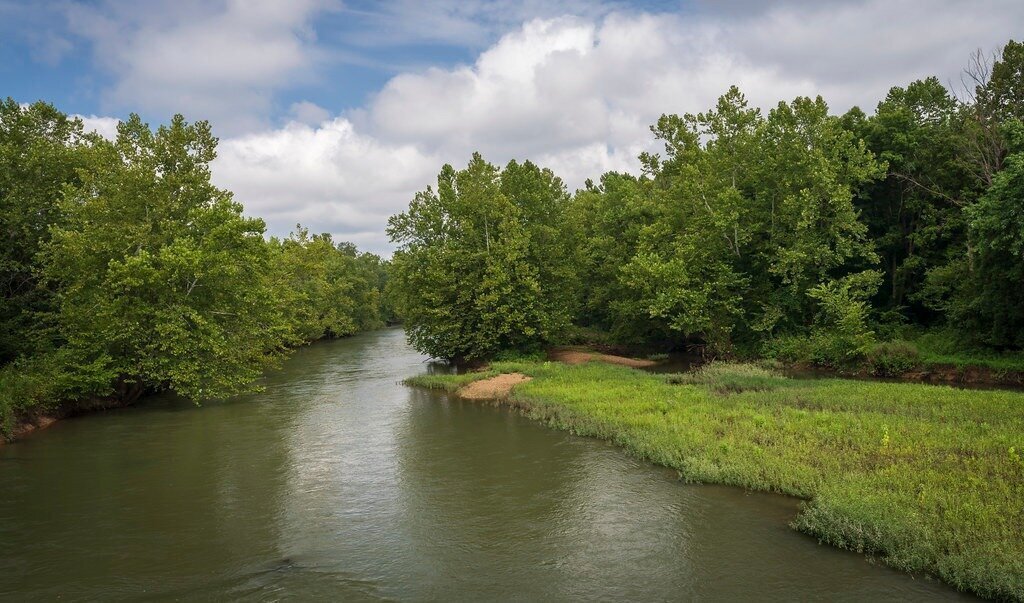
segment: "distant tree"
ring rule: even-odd
[[[623,341],[644,341],[663,337],[668,333],[667,326],[651,321],[648,313],[636,299],[635,289],[622,280],[622,269],[636,254],[642,233],[652,222],[657,210],[652,183],[649,178],[611,172],[602,175],[598,183],[589,182],[586,188],[576,192],[568,207],[564,234],[572,247],[571,263],[577,275],[580,313],[577,320],[583,325],[609,331],[617,339]]]
[[[1017,292],[1021,267],[1012,240],[1021,198],[1015,184],[1021,144],[1019,124],[1024,118],[1024,43],[1011,41],[990,60],[980,53],[976,54],[966,73],[973,90],[965,100],[963,129],[956,146],[962,168],[968,173],[964,185],[975,193],[964,197],[961,219],[967,225],[966,234],[959,237],[945,264],[929,269],[919,298],[946,317],[950,325],[970,342],[1002,347],[1024,347],[1023,321]]]
[[[72,395],[111,394],[130,400],[146,390],[169,388],[193,399],[224,396],[248,389],[266,365],[278,357],[285,330],[268,277],[270,258],[262,220],[247,218],[229,193],[211,185],[209,165],[215,155],[216,142],[206,122],[187,123],[180,115],[154,132],[135,115],[119,124],[116,142],[96,141],[87,168],[80,171],[80,181],[67,188],[60,209],[65,217],[44,248],[45,275],[58,291],[55,319],[65,343],[60,352],[70,378],[68,388]]]
[[[335,243],[329,234],[310,235],[307,229],[300,226],[291,236],[283,241],[273,240],[271,244],[275,246],[273,279],[278,291],[277,298],[282,307],[294,343],[308,342],[325,337],[343,337],[381,325],[381,294],[382,288],[380,259],[370,254],[360,254],[351,243]]]
[[[714,110],[694,115],[663,116],[652,130],[665,146],[665,156],[645,155],[640,159],[653,182],[648,195],[633,196],[647,209],[632,212],[643,219],[631,257],[621,258],[617,307],[632,320],[650,325],[656,331],[701,341],[720,352],[729,352],[737,335],[748,344],[776,334],[836,328],[843,295],[851,308],[865,309],[857,315],[866,317],[865,297],[875,290],[878,275],[869,269],[877,260],[853,202],[854,190],[880,175],[882,168],[869,151],[829,111],[823,101],[804,98],[778,105],[766,118],[749,105],[735,86],[720,98]],[[609,222],[604,236],[613,240],[622,223]]]
[[[958,149],[965,167],[971,171],[984,187],[990,186],[994,177],[1002,168],[1008,145],[1003,135],[1002,124],[1011,119],[1024,120],[1024,43],[1010,40],[1002,49],[990,56],[978,51],[972,56],[968,66],[964,71],[964,103],[967,114],[964,133],[958,142]]]

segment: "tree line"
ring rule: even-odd
[[[210,163],[215,157],[217,141],[206,122],[187,123],[180,115],[154,131],[135,114],[119,124],[115,141],[84,131],[82,122],[43,102],[23,106],[9,98],[0,104],[0,361],[0,435],[10,431],[16,418],[58,406],[66,409],[85,404],[130,402],[145,392],[171,390],[192,399],[217,398],[249,390],[264,369],[277,363],[295,346],[321,338],[345,336],[396,320],[384,297],[388,262],[324,234],[312,234],[300,226],[288,239],[266,238],[264,220],[246,216],[230,193],[211,184]]]
[[[407,211],[390,218],[388,233],[398,249],[392,260],[392,287],[412,343],[424,353],[443,358],[482,359],[507,351],[530,352],[549,344],[596,336],[612,341],[699,347],[711,355],[767,356],[835,365],[858,361],[882,343],[925,331],[943,332],[960,344],[994,350],[1022,349],[1024,340],[1024,44],[1011,41],[991,58],[978,53],[966,68],[963,89],[956,94],[933,76],[892,89],[869,116],[858,107],[836,116],[822,98],[801,97],[761,112],[733,86],[706,113],[662,116],[651,129],[664,152],[642,154],[640,175],[609,172],[572,194],[550,170],[514,161],[501,170],[476,154],[462,171],[445,165],[433,187],[417,194]]]

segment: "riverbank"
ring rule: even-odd
[[[71,397],[63,390],[55,376],[60,374],[61,367],[48,358],[28,358],[19,363],[0,367],[0,446],[16,441],[30,434],[48,427],[59,421],[67,418],[129,406],[153,392],[140,387],[133,388],[112,386],[110,396]],[[289,354],[298,349],[363,333],[398,328],[392,324],[379,329],[372,329],[341,337],[326,336],[289,347]],[[271,367],[269,373],[281,367]],[[258,386],[254,384],[253,389],[258,390]]]
[[[553,427],[612,441],[644,459],[673,468],[687,481],[724,484],[803,497],[806,501],[792,526],[824,542],[868,554],[897,569],[933,575],[960,589],[995,599],[1024,600],[1024,415],[1024,393],[968,390],[939,386],[830,379],[798,380],[749,365],[713,365],[687,375],[658,375],[595,362],[572,366],[556,362],[496,363],[486,371],[455,376],[426,375],[409,380],[414,385],[453,391],[476,380],[514,371],[533,378],[517,386],[504,402]]]
[[[10,421],[11,425],[0,431],[0,446],[17,441],[35,432],[43,430],[64,419],[82,415],[125,407],[135,403],[139,399],[123,400],[109,398],[105,399],[93,399],[86,402],[81,401],[30,408]]]

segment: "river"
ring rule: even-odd
[[[70,419],[0,449],[0,600],[521,600],[765,600],[898,601],[966,598],[941,584],[891,571],[855,554],[825,547],[787,527],[799,504],[792,499],[722,487],[681,484],[673,472],[638,461],[606,443],[551,430],[507,410],[406,387],[399,381],[431,367],[405,344],[401,330],[390,329],[305,347],[265,380],[265,392],[197,406],[169,395],[150,398],[136,407]]]

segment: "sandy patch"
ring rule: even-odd
[[[518,373],[509,373],[473,382],[464,386],[457,391],[458,395],[464,398],[477,400],[502,398],[508,396],[515,385],[531,380],[531,377]]]
[[[581,364],[590,361],[597,361],[620,365],[635,368],[642,368],[652,366],[656,364],[654,360],[629,358],[628,357],[569,349],[558,349],[550,351],[549,355],[549,359],[569,364]]]

